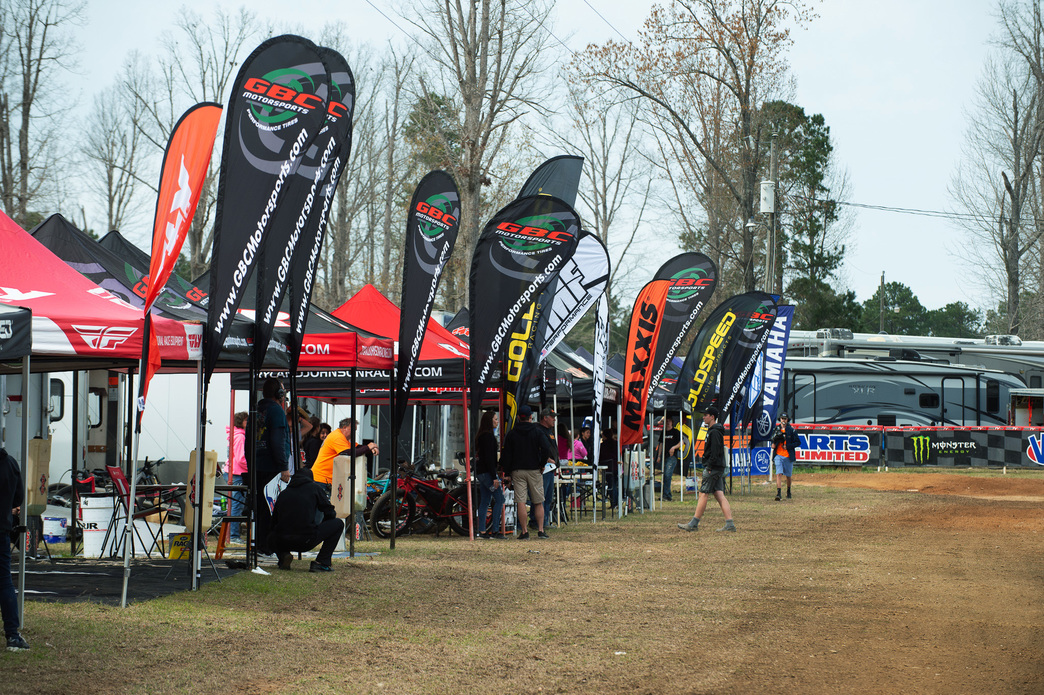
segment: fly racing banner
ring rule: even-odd
[[[778,306],[777,314],[769,333],[768,340],[749,381],[747,406],[749,420],[753,426],[751,435],[752,441],[768,441],[772,435],[777,416],[782,393],[783,373],[789,337],[794,315],[794,307],[790,305]]]
[[[505,432],[512,429],[518,404],[524,401],[531,388],[539,364],[546,358],[603,294],[609,278],[610,264],[607,251],[598,236],[582,230],[575,253],[563,266],[556,277],[542,292],[539,300],[529,307],[520,319],[512,335],[513,348],[505,358]],[[526,343],[516,345],[516,340]]]
[[[770,295],[760,292],[752,292],[728,298],[715,308],[701,326],[686,358],[673,393],[685,398],[694,413],[704,413],[707,407],[715,401],[715,385],[722,369],[727,348],[747,329],[748,323],[759,309],[766,306],[766,300],[771,303],[772,312],[767,319],[759,316],[756,325],[766,321],[765,327],[770,324],[775,315],[775,304]],[[722,395],[717,404],[723,415],[728,413],[726,406],[731,406],[734,394],[726,400],[725,383],[723,378]]]
[[[620,445],[627,446],[641,443],[643,435],[643,424],[647,405],[654,358],[667,295],[671,287],[670,281],[661,279],[648,282],[637,297],[631,314],[625,360],[624,383],[622,398],[622,416],[620,428]]]
[[[300,359],[316,271],[335,192],[350,155],[355,97],[354,77],[346,61],[339,52],[320,46],[319,51],[329,70],[329,88],[325,126],[318,137],[316,153],[325,138],[330,137],[323,152],[334,146],[324,171],[309,171],[315,162],[303,161],[299,173],[314,180],[318,175],[320,182],[318,208],[312,210],[305,223],[292,264],[289,290],[290,298],[290,371],[295,371]],[[321,155],[319,164],[324,163]]]
[[[210,278],[207,330],[204,335],[205,379],[208,383],[222,345],[242,300],[247,281],[259,258],[288,184],[325,121],[327,105],[323,92],[327,85],[327,71],[315,45],[300,36],[286,35],[266,40],[245,60],[234,82],[227,109],[221,168],[217,192],[217,204]],[[313,81],[321,73],[322,80]]]
[[[773,296],[763,293],[753,292],[741,296],[748,297],[750,302],[757,302],[748,310],[737,316],[739,320],[735,325],[740,328],[729,342],[724,351],[720,382],[719,407],[723,414],[730,412],[734,404],[741,400],[739,396],[754,370],[756,363],[770,335],[769,329],[773,324],[776,316],[777,306]]]
[[[459,227],[460,201],[457,187],[452,177],[443,170],[429,172],[419,183],[411,201],[408,213],[404,254],[399,335],[399,350],[396,375],[396,413],[393,425],[397,433],[407,409],[409,395],[423,340],[442,273],[455,245]]]
[[[322,61],[298,67],[303,74],[296,77],[295,88],[302,83],[322,99],[326,116],[323,125],[288,177],[281,201],[275,212],[268,238],[260,250],[257,270],[254,363],[255,368],[261,368],[294,268],[305,255],[296,249],[306,247],[305,236],[310,234],[310,219],[322,208],[324,179],[330,172],[338,151],[346,142],[351,121],[344,104],[335,110],[343,116],[335,123],[331,116],[332,78],[328,61],[336,56],[343,66],[345,60],[332,51],[317,47],[316,52]]]
[[[689,252],[678,255],[666,262],[657,272],[653,279],[670,281],[670,285],[664,310],[650,384],[650,389],[656,388],[695,321],[714,291],[717,279],[717,269],[712,260],[702,253]]]
[[[471,353],[469,372],[469,388],[472,394],[483,394],[506,348],[510,352],[525,341],[512,337],[512,330],[544,289],[572,256],[577,246],[580,230],[580,220],[570,205],[552,196],[540,195],[516,199],[499,211],[486,225],[476,244],[470,270],[469,296],[471,301],[469,330]],[[478,404],[473,402],[473,413],[478,414]]]
[[[584,161],[583,157],[575,155],[560,155],[546,161],[532,173],[523,186],[518,197],[521,198],[536,195],[553,195],[573,207],[576,199]]]

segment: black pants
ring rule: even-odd
[[[267,542],[272,529],[272,518],[264,492],[263,485],[273,478],[275,473],[258,473],[258,489],[254,495],[254,513],[255,529],[254,542],[259,554],[269,555],[272,551]]]
[[[345,527],[342,519],[334,518],[323,521],[313,535],[291,534],[281,534],[274,531],[268,538],[269,545],[276,554],[287,552],[306,552],[311,550],[321,543],[322,545],[318,554],[316,561],[324,565],[330,565],[332,558],[332,554],[339,540],[343,536]]]

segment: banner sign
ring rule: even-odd
[[[553,195],[571,206],[575,206],[576,199],[584,161],[583,157],[575,155],[560,155],[546,161],[532,173],[523,186],[518,196],[520,198],[538,195]]]
[[[742,327],[725,348],[722,363],[718,404],[723,414],[728,413],[737,402],[742,403],[740,393],[748,382],[754,370],[755,365],[769,337],[769,328],[773,325],[778,307],[771,295],[760,293],[748,293],[748,295],[761,294],[760,303],[753,307],[749,313],[742,314],[736,325]]]
[[[668,280],[670,285],[664,310],[649,389],[655,389],[669,367],[672,360],[696,319],[712,295],[717,282],[717,269],[712,260],[701,253],[688,252],[680,254],[664,263],[653,278],[659,280]]]
[[[607,360],[609,344],[609,306],[607,296],[602,292],[598,300],[594,341],[593,367],[594,371],[594,393],[595,397],[592,439],[594,448],[592,460],[596,466],[600,460],[600,431],[602,424],[602,410],[605,392],[605,380],[607,368]]]
[[[300,239],[300,258],[296,253],[291,269],[290,290],[290,369],[294,372],[300,361],[318,260],[323,244],[333,198],[351,152],[355,89],[354,76],[341,53],[321,46],[318,50],[329,70],[329,90],[325,125],[319,136],[320,142],[327,133],[335,147],[325,169],[321,174],[320,201],[318,210],[309,215]],[[308,176],[309,162],[305,160],[301,167],[304,176]]]
[[[671,284],[669,280],[653,280],[646,284],[636,299],[630,322],[625,360],[624,389],[622,396],[622,418],[620,426],[620,445],[627,446],[642,443],[645,415],[649,391],[649,383],[652,376],[652,361],[654,357],[666,300]]]
[[[316,91],[327,88],[326,69],[315,45],[300,36],[285,35],[266,40],[245,60],[234,82],[227,110],[221,168],[217,193],[217,205],[210,278],[207,330],[205,334],[205,379],[208,383],[221,347],[242,299],[246,283],[258,259],[289,180],[325,121],[327,106],[324,96]],[[318,83],[311,81],[318,73],[324,77]]]
[[[772,435],[777,417],[782,389],[785,359],[795,308],[791,305],[779,306],[764,350],[759,356],[758,363],[752,375],[748,392],[751,397],[747,404],[753,426],[752,441],[768,441]]]
[[[555,197],[541,195],[517,199],[498,212],[486,225],[476,244],[470,270],[469,296],[471,305],[469,333],[471,349],[469,388],[472,393],[483,393],[509,342],[513,345],[520,341],[510,338],[512,330],[522,315],[572,256],[578,243],[580,220],[572,207]],[[478,403],[473,403],[473,413],[478,414]]]
[[[459,228],[460,202],[458,190],[452,176],[438,169],[427,174],[418,185],[409,206],[405,242],[401,296],[401,316],[399,328],[399,351],[396,376],[396,411],[394,425],[397,432],[405,415],[415,370],[441,276],[454,247]]]

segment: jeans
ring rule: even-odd
[[[679,459],[675,456],[668,455],[663,462],[663,482],[661,495],[662,499],[671,500],[672,498],[671,486],[673,473],[677,466]]]
[[[550,524],[552,504],[554,504],[553,495],[556,472],[554,471],[547,473],[543,473],[544,501],[544,510],[545,528]]]
[[[244,516],[245,508],[245,495],[244,491],[236,491],[231,494],[230,515],[234,517]],[[234,522],[230,524],[230,539],[237,541],[240,539],[240,522]],[[243,475],[232,475],[232,485],[243,485]]]
[[[20,627],[18,619],[17,597],[11,574],[11,545],[8,532],[0,532],[0,586],[0,609],[2,613],[5,636],[11,636],[16,635]]]
[[[482,473],[477,476],[479,484],[480,496],[477,516],[478,524],[478,533],[495,533],[500,532],[505,498],[502,487],[493,488],[495,477],[489,473]],[[492,520],[488,529],[486,526],[486,513],[492,500]]]

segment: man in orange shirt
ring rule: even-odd
[[[800,441],[795,431],[789,422],[789,416],[785,413],[781,413],[778,419],[777,431],[773,438],[774,460],[777,478],[777,488],[776,501],[781,501],[781,478],[785,476],[787,490],[786,495],[787,499],[792,499],[791,488],[793,470],[796,454]]]
[[[352,434],[357,423],[354,419],[346,418],[340,421],[337,429],[332,431],[324,440],[311,470],[315,481],[325,487],[328,493],[331,492],[333,459],[338,455],[345,454],[355,457],[371,453],[375,455],[379,454],[378,448],[374,442],[363,445],[355,446],[352,442]]]

